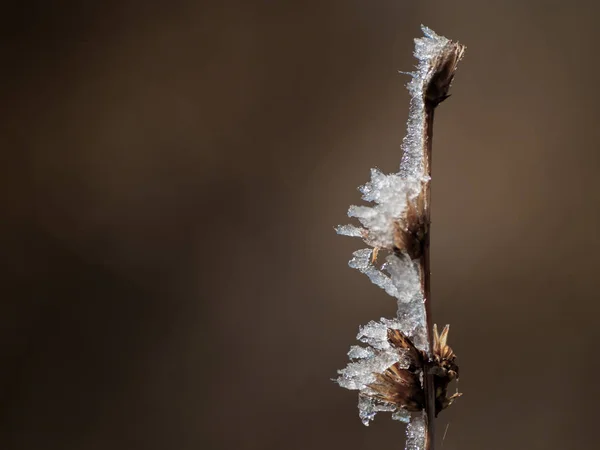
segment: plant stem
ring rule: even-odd
[[[427,181],[424,186],[425,192],[426,205],[425,212],[425,222],[427,225],[427,231],[424,237],[423,252],[420,262],[422,288],[425,301],[425,309],[427,332],[427,338],[429,346],[429,356],[431,361],[433,349],[433,324],[431,307],[430,240],[431,220],[430,216],[431,212],[430,204],[431,198],[431,181]],[[435,426],[435,390],[433,376],[430,372],[430,361],[426,361],[423,373],[423,381],[425,397],[426,428],[425,443],[425,450],[434,450]],[[431,176],[431,162],[433,129],[434,107],[429,107],[426,103],[425,108],[425,163],[427,176]]]
[[[426,226],[423,245],[423,252],[419,262],[420,266],[422,290],[425,303],[425,309],[427,332],[427,338],[429,345],[429,360],[425,364],[423,375],[423,385],[426,401],[425,405],[426,421],[425,450],[434,450],[435,442],[435,406],[436,395],[433,375],[430,369],[433,356],[433,325],[431,301],[430,246],[431,214],[431,176],[432,154],[433,126],[435,108],[448,97],[448,91],[456,70],[458,61],[462,58],[464,51],[464,46],[456,43],[451,43],[432,65],[432,76],[424,86],[423,92],[424,96],[424,125],[423,129],[424,137],[423,141],[424,145],[423,152],[424,172],[428,179],[424,186],[425,206],[423,213]]]

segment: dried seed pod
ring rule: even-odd
[[[409,338],[398,329],[387,329],[388,341],[392,347],[404,355],[402,363],[396,363],[385,369],[384,373],[374,373],[376,381],[367,386],[376,393],[373,396],[376,400],[393,405],[397,408],[412,412],[422,411],[425,406],[425,397],[421,381],[421,376],[427,357],[425,353],[417,349]],[[429,362],[431,372],[434,376],[434,384],[436,396],[436,416],[462,394],[457,393],[449,397],[447,393],[448,384],[458,377],[458,366],[455,361],[457,357],[447,343],[449,328],[448,324],[440,335],[435,324],[434,326],[434,337],[433,360]]]
[[[456,357],[453,351],[447,344],[447,339],[449,331],[449,325],[445,326],[441,334],[438,333],[437,325],[433,325],[434,340],[433,353],[434,363],[432,370],[434,377],[434,384],[436,392],[436,417],[441,411],[449,406],[454,400],[463,394],[457,392],[448,398],[447,392],[448,384],[459,376],[459,368],[455,361]]]
[[[388,403],[411,412],[416,412],[423,409],[424,399],[424,395],[418,372],[413,372],[407,369],[400,368],[399,363],[390,366],[383,374],[376,373],[375,376],[377,381],[369,385],[369,388],[376,392],[375,398],[385,403]]]
[[[460,394],[447,396],[448,384],[458,377],[458,367],[456,363],[456,356],[447,343],[449,327],[445,327],[440,335],[434,325],[432,329],[434,335],[431,358],[416,346],[410,337],[401,331],[401,322],[397,319],[382,319],[378,322],[373,321],[361,328],[357,338],[367,346],[353,346],[348,353],[351,360],[345,368],[339,371],[338,384],[345,388],[359,391],[359,414],[364,424],[368,424],[378,412],[387,411],[393,413],[392,417],[399,420],[408,420],[411,414],[425,409],[426,399],[423,387],[424,369],[432,376],[435,393],[435,411],[436,415],[451,404]]]
[[[425,406],[425,395],[421,384],[420,377],[427,355],[415,347],[410,339],[399,330],[388,329],[388,340],[391,345],[404,353],[408,362],[408,368],[403,368],[397,363],[387,368],[383,374],[374,374],[378,381],[368,386],[375,391],[377,399],[387,403],[391,403],[402,409],[413,412],[422,410]],[[455,354],[447,343],[450,326],[446,325],[439,335],[436,324],[434,327],[433,359],[430,369],[434,376],[435,398],[435,416],[452,404],[454,400],[463,394],[457,393],[448,398],[448,384],[458,377],[458,367]]]

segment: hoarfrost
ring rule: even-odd
[[[369,396],[359,395],[359,402],[358,406],[359,410],[359,417],[364,425],[368,426],[371,420],[373,420],[377,412],[392,412],[396,409],[395,406],[376,401],[376,400]]]
[[[354,237],[360,237],[371,247],[391,250],[394,245],[395,224],[405,216],[409,201],[414,201],[421,193],[429,177],[426,172],[424,157],[425,117],[424,90],[434,74],[435,64],[449,45],[453,45],[452,41],[438,35],[429,28],[422,26],[424,37],[415,39],[414,55],[418,61],[416,71],[410,74],[412,78],[406,87],[411,95],[407,133],[402,144],[403,155],[398,173],[386,174],[375,168],[371,170],[371,180],[359,188],[363,201],[372,202],[371,206],[351,206],[348,211],[348,216],[357,218],[362,226],[344,225],[338,226],[336,230],[339,234]],[[426,320],[418,266],[406,255],[400,257],[388,256],[381,270],[372,261],[373,250],[368,249],[355,251],[349,265],[368,276],[371,281],[383,289],[398,301],[398,316],[405,324],[402,329],[413,341],[418,348],[428,351],[427,339],[425,326]]]
[[[392,418],[393,420],[397,420],[408,424],[410,422],[412,415],[411,413],[407,411],[402,409],[398,409],[392,414]]]
[[[352,237],[362,237],[364,229],[356,227],[352,225],[345,225],[343,226],[339,226],[335,228],[335,229],[338,234],[347,236]]]
[[[423,176],[425,170],[423,149],[424,145],[425,110],[424,97],[424,90],[434,74],[433,68],[446,49],[452,42],[443,36],[439,36],[432,30],[422,25],[421,29],[426,37],[415,39],[415,49],[413,55],[418,61],[416,71],[409,74],[413,77],[406,87],[411,96],[406,136],[402,143],[403,156],[401,160],[399,175],[406,178],[419,178]]]
[[[373,349],[357,346],[351,346],[350,350],[348,353],[348,357],[351,359],[360,359],[370,357],[374,355]]]
[[[456,63],[462,56],[462,48],[446,38],[438,35],[429,28],[422,26],[424,37],[415,39],[414,55],[418,63],[407,86],[411,97],[406,135],[401,146],[403,153],[398,173],[385,174],[378,169],[371,169],[371,180],[359,188],[363,200],[372,204],[368,206],[350,206],[348,216],[358,219],[362,227],[343,225],[336,227],[337,234],[360,238],[376,251],[387,250],[386,262],[379,268],[376,264],[372,248],[355,251],[349,265],[368,276],[371,281],[397,300],[397,319],[370,322],[360,329],[357,339],[368,346],[352,346],[348,354],[351,361],[345,369],[340,370],[336,381],[343,387],[359,391],[359,418],[367,426],[379,411],[392,412],[392,418],[408,423],[406,450],[420,450],[424,448],[426,428],[424,412],[412,415],[397,405],[382,403],[368,386],[375,380],[375,373],[382,373],[393,364],[397,363],[406,368],[403,352],[391,346],[387,340],[387,328],[398,329],[411,339],[417,348],[429,353],[424,302],[419,265],[404,253],[391,255],[395,242],[394,238],[398,224],[402,224],[407,212],[409,203],[419,198],[427,200],[423,194],[426,184],[430,181],[425,154],[426,124],[425,94],[434,76],[439,74],[442,69],[441,61],[451,53],[456,55]],[[447,83],[451,82],[451,73]]]
[[[380,352],[380,353],[349,363],[344,369],[337,371],[341,376],[336,380],[341,387],[352,390],[364,390],[370,384],[376,381],[374,373],[383,373],[389,367],[398,362],[401,358],[400,354],[389,352]]]
[[[338,227],[338,233],[360,237],[364,237],[366,242],[373,247],[390,248],[393,244],[394,221],[403,215],[407,206],[407,200],[413,201],[421,191],[423,182],[429,180],[426,176],[411,179],[395,174],[386,175],[377,169],[371,169],[371,181],[358,189],[363,193],[362,199],[368,202],[374,202],[375,206],[349,206],[348,217],[356,217],[365,229],[350,229],[347,225]]]
[[[426,432],[425,419],[425,412],[418,415],[414,415],[410,420],[407,426],[406,433],[406,439],[405,450],[421,450],[424,448],[424,444]]]
[[[357,340],[368,345],[367,347],[355,346],[351,347],[348,355],[352,361],[343,369],[338,371],[340,376],[336,381],[343,387],[354,390],[364,390],[367,385],[375,381],[374,373],[382,373],[393,364],[400,362],[401,367],[408,366],[403,351],[393,348],[389,343],[387,337],[387,328],[400,329],[400,321],[383,319],[379,322],[372,321],[359,329]]]
[[[367,275],[372,282],[383,289],[391,296],[397,298],[398,310],[397,316],[400,320],[398,329],[411,338],[417,347],[428,352],[428,344],[425,329],[425,312],[424,300],[421,288],[418,265],[406,255],[399,257],[390,255],[386,258],[386,262],[382,267],[389,275],[383,272],[372,263],[372,249],[362,249],[353,253],[353,257],[349,262],[349,266]]]
[[[382,373],[397,362],[400,368],[408,368],[410,363],[403,349],[398,349],[390,345],[387,338],[387,329],[400,329],[402,324],[396,319],[382,319],[378,322],[372,321],[359,329],[357,340],[366,344],[368,347],[355,346],[351,347],[348,355],[352,361],[343,369],[338,371],[339,377],[335,380],[340,386],[352,390],[359,390],[359,415],[364,424],[368,425],[369,421],[373,419],[376,413],[382,411],[397,412],[399,418],[401,414],[396,406],[379,401],[370,395],[374,393],[368,386],[376,381],[375,373]]]
[[[369,249],[362,249],[364,250],[359,250],[353,253],[353,257],[349,262],[349,266],[358,270],[367,275],[372,282],[385,290],[388,295],[398,298],[400,294],[399,290],[393,283],[390,277],[387,276],[374,266],[371,261],[373,251]]]

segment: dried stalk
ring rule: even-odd
[[[347,225],[336,227],[339,234],[361,238],[374,250],[366,249],[355,251],[349,265],[367,275],[373,282],[398,300],[397,319],[371,322],[361,328],[357,339],[369,347],[353,346],[348,354],[351,360],[347,367],[339,371],[338,384],[345,388],[359,391],[359,416],[366,426],[377,412],[392,411],[392,418],[407,422],[407,449],[434,450],[434,419],[439,412],[449,406],[459,394],[447,396],[447,384],[459,376],[453,350],[447,344],[448,326],[439,335],[432,321],[430,279],[431,171],[434,110],[446,97],[457,67],[465,47],[438,35],[423,26],[424,38],[415,39],[415,57],[420,61],[408,87],[411,97],[407,134],[403,143],[403,154],[399,173],[386,175],[375,169],[371,169],[371,181],[360,188],[364,199],[375,206],[351,206],[348,215],[359,219],[363,228]],[[389,253],[383,266],[377,265],[377,255],[380,248]]]
[[[433,450],[435,433],[435,400],[436,396],[431,368],[433,357],[433,326],[431,300],[430,244],[431,220],[431,177],[433,128],[435,108],[443,101],[449,97],[448,92],[458,64],[464,53],[464,46],[456,43],[447,47],[447,51],[443,51],[432,66],[432,75],[430,81],[424,87],[424,94],[425,126],[423,127],[424,137],[423,159],[425,172],[429,181],[425,181],[424,191],[425,203],[424,212],[424,220],[425,226],[423,242],[423,251],[419,261],[421,281],[425,306],[427,330],[427,339],[429,343],[429,360],[425,364],[423,382],[426,402],[425,409],[427,418],[426,429],[425,450]]]

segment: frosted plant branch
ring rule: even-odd
[[[403,154],[398,173],[386,175],[376,169],[371,169],[371,181],[360,188],[363,200],[374,203],[370,206],[350,206],[348,216],[357,218],[362,226],[344,225],[336,228],[339,234],[362,238],[372,249],[357,250],[348,264],[367,275],[372,282],[397,299],[397,318],[392,321],[371,322],[361,330],[357,338],[368,347],[353,346],[348,354],[353,361],[339,373],[338,383],[345,388],[359,390],[359,415],[366,426],[378,411],[391,411],[393,418],[407,422],[407,449],[433,449],[434,435],[434,419],[438,412],[449,405],[457,395],[446,398],[445,391],[448,382],[458,375],[458,367],[454,365],[454,354],[446,344],[447,328],[439,336],[433,326],[431,311],[429,246],[430,242],[431,162],[434,109],[446,98],[458,64],[464,54],[464,46],[439,35],[423,25],[424,37],[416,39],[414,52],[418,65],[407,87],[411,96],[407,130],[402,146]],[[385,263],[379,267],[376,260],[379,253],[386,253]],[[443,377],[443,399],[435,396]]]

